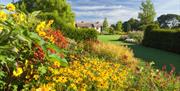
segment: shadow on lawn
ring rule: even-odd
[[[145,47],[141,45],[137,45],[133,44],[135,45],[128,45],[128,47],[132,49],[135,55],[135,57],[142,59],[148,62],[154,61],[155,63],[156,68],[157,68],[161,69],[163,65],[166,65],[167,67],[167,71],[170,71],[171,69],[170,64],[173,64],[176,68],[175,72],[176,71],[179,75],[180,71],[180,55],[173,53],[157,49]]]

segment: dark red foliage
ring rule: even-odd
[[[57,53],[56,52],[54,49],[50,48],[47,49],[53,54]]]
[[[53,36],[54,38],[55,43],[58,47],[62,48],[66,48],[68,44],[68,42],[61,32],[58,30],[53,31],[55,30],[48,30],[47,32],[48,36]]]
[[[34,58],[38,60],[43,60],[45,56],[43,49],[39,46],[35,46],[34,51]]]

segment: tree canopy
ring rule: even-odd
[[[116,31],[122,31],[122,22],[120,21],[118,21],[115,28]]]
[[[107,18],[105,18],[103,22],[103,27],[102,29],[105,33],[105,31],[108,32],[109,27]]]
[[[144,25],[149,24],[153,22],[156,15],[156,14],[153,3],[152,4],[151,0],[147,0],[144,2],[142,2],[140,9],[141,11],[138,16],[139,20],[140,18],[141,24],[146,24]]]
[[[179,27],[180,29],[180,15],[172,14],[166,14],[159,16],[157,19],[157,20],[161,28],[175,28]]]
[[[68,4],[66,0],[18,0],[20,1],[16,2],[16,6],[21,10],[27,12],[39,11],[40,10],[42,12],[40,18],[45,19],[54,19],[56,24],[58,25],[64,23],[69,25],[73,25],[74,24],[74,20],[75,16],[73,12],[72,11],[70,4]]]
[[[123,26],[123,31],[126,32],[131,31],[131,26],[127,20],[126,22],[124,22],[122,26]]]

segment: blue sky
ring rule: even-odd
[[[146,1],[144,0],[67,0],[72,6],[72,8],[76,15],[76,21],[91,21],[93,22],[98,21],[102,22],[105,17],[107,17],[109,22],[112,23],[114,23],[118,21],[118,20],[125,21],[133,17],[133,18],[137,18],[138,14],[138,12],[140,12],[139,8],[142,1]],[[153,3],[156,11],[157,12],[157,16],[156,17],[160,16],[161,14],[165,14],[169,13],[178,14],[180,15],[180,0],[152,0]],[[0,0],[0,3],[6,4],[12,1],[13,0]],[[14,0],[16,1],[18,0]]]
[[[74,13],[75,11],[76,16],[76,20],[79,21],[100,21],[102,22],[105,17],[107,17],[109,22],[112,23],[114,23],[118,21],[119,20],[123,21],[127,21],[128,19],[134,17],[132,18],[137,18],[138,14],[138,12],[140,12],[139,8],[141,4],[142,1],[146,1],[144,0],[68,0],[68,1],[72,6]],[[155,17],[162,15],[160,14],[165,14],[169,13],[178,14],[180,15],[180,0],[152,0],[153,3],[156,11],[157,12],[157,16]]]

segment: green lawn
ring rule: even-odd
[[[161,69],[164,64],[168,65],[167,66],[167,69],[170,70],[170,68],[169,64],[173,64],[176,68],[176,72],[179,73],[180,73],[180,55],[178,54],[173,53],[157,49],[145,47],[141,45],[138,45],[129,43],[125,43],[121,41],[118,41],[118,39],[120,35],[99,35],[98,38],[100,41],[107,43],[109,42],[120,45],[126,45],[133,50],[133,51],[135,55],[135,57],[148,61],[154,61],[156,63],[156,67]]]

